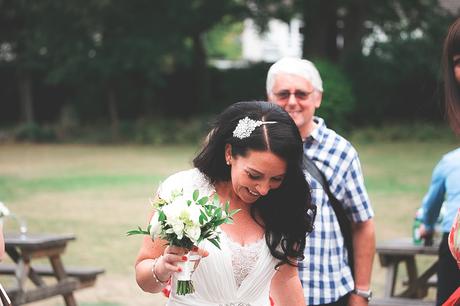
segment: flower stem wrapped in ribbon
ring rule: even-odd
[[[166,240],[171,245],[185,248],[190,250],[204,240],[208,240],[218,248],[220,248],[219,226],[225,223],[229,224],[233,222],[233,215],[240,210],[229,211],[229,202],[222,206],[216,194],[213,198],[206,196],[200,197],[199,191],[195,190],[192,195],[184,195],[182,191],[174,191],[171,195],[170,200],[166,201],[160,198],[156,201],[152,203],[156,211],[145,231],[140,226],[138,229],[127,231],[128,235],[142,234],[151,236],[153,240],[160,238]],[[180,295],[185,295],[194,292],[191,276],[197,264],[199,257],[196,253],[189,252],[187,262],[177,263],[182,267],[182,272],[177,273],[178,282],[176,288],[176,293]]]

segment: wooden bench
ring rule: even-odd
[[[433,275],[433,276],[429,278],[426,284],[429,287],[436,288],[437,286],[437,275]],[[408,286],[409,284],[409,279],[408,281],[407,279],[402,282],[404,286]]]
[[[432,301],[427,301],[418,299],[402,298],[394,298],[388,297],[390,298],[380,298],[372,299],[370,303],[368,304],[371,306],[434,306],[436,302]]]
[[[96,280],[97,276],[105,272],[102,268],[86,267],[73,267],[65,267],[66,274],[70,277],[76,278],[80,281],[79,289],[86,288],[94,285]],[[35,265],[31,268],[40,276],[52,277],[56,276],[51,266],[43,265]],[[16,270],[15,266],[11,264],[0,264],[0,274],[13,275],[15,274]]]
[[[386,278],[384,296],[386,298],[392,298],[396,297],[403,298],[407,298],[422,301],[427,296],[429,288],[433,287],[436,282],[436,278],[433,278],[437,270],[438,246],[436,241],[434,245],[430,246],[418,245],[414,245],[411,238],[400,238],[377,243],[376,250],[379,256],[381,266],[386,268]],[[400,292],[396,292],[398,277],[398,271],[401,266],[405,267],[407,274],[407,280],[403,281],[403,290]],[[432,256],[434,259],[428,267],[417,266],[416,256]],[[405,302],[404,301],[394,301],[396,302]]]

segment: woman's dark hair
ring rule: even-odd
[[[303,146],[297,126],[288,114],[276,104],[267,102],[239,102],[232,105],[222,112],[212,126],[205,146],[193,161],[194,166],[207,176],[212,184],[231,180],[230,168],[226,163],[225,156],[225,145],[231,144],[233,157],[244,156],[250,151],[270,151],[286,162],[287,166],[285,177],[279,188],[271,190],[267,195],[259,198],[251,207],[251,215],[257,222],[256,215],[261,218],[265,231],[266,242],[272,255],[280,261],[279,265],[286,264],[297,265],[293,258],[303,259],[303,252],[305,248],[306,235],[312,231],[315,209],[312,204],[309,186],[302,170]],[[254,129],[250,136],[242,139],[233,136],[233,132],[239,121],[246,117],[258,121],[276,121],[272,124],[264,124]]]
[[[460,86],[455,78],[454,69],[455,65],[453,59],[454,55],[460,55],[460,18],[459,18],[450,26],[444,42],[443,55],[443,60],[442,58],[443,66],[444,83],[445,105],[446,113],[450,124],[455,133],[460,134]]]

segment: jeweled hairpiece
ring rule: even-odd
[[[255,128],[260,126],[264,124],[268,124],[277,123],[276,121],[262,121],[250,119],[249,117],[245,117],[245,118],[239,120],[239,121],[236,127],[233,132],[233,137],[240,138],[238,139],[243,139],[249,137],[255,129]]]

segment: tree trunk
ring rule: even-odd
[[[18,76],[19,97],[21,109],[21,117],[23,121],[27,124],[32,124],[35,122],[33,105],[32,84],[30,73],[26,72],[21,72]]]
[[[338,33],[337,22],[337,0],[303,0],[303,14],[304,26],[303,55],[306,59],[318,57],[325,58],[335,62],[338,58],[339,52],[337,45],[337,37]]]
[[[116,99],[116,94],[113,86],[111,85],[110,85],[107,92],[108,96],[107,95],[108,101],[108,107],[111,126],[112,139],[114,140],[118,140],[119,138],[119,120],[117,104]]]
[[[210,98],[209,85],[209,78],[207,66],[207,56],[203,41],[202,33],[199,32],[192,35],[193,45],[193,70],[192,81],[196,85],[194,86],[196,103],[197,109],[201,109],[208,104]],[[193,109],[189,110],[193,112]]]
[[[362,39],[365,35],[365,31],[364,22],[368,12],[368,5],[369,5],[367,0],[354,0],[349,2],[349,4],[346,9],[346,13],[344,17],[344,24],[343,35],[344,43],[342,51],[344,55],[348,54],[351,52],[362,49]]]

